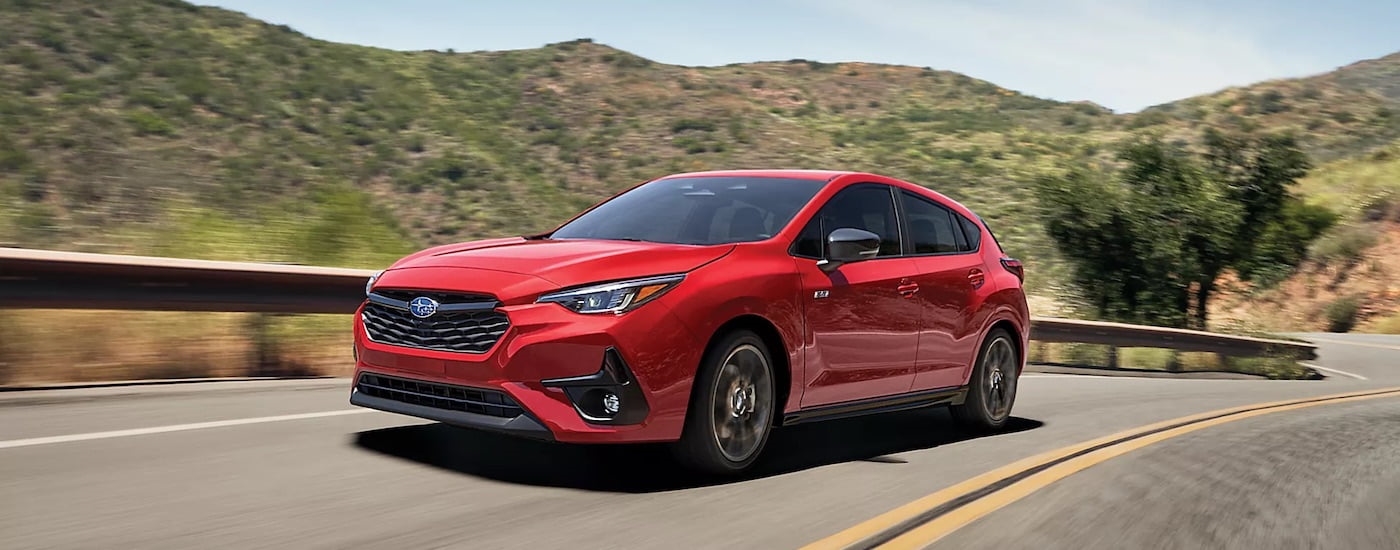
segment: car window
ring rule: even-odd
[[[815,258],[824,257],[826,236],[838,228],[853,228],[869,231],[879,236],[881,240],[880,250],[876,257],[898,256],[902,253],[898,221],[889,187],[875,184],[859,184],[839,191],[809,222],[800,233],[793,252],[800,256]]]
[[[969,244],[955,220],[962,219],[949,209],[905,190],[901,194],[907,218],[914,254],[931,254],[954,253],[969,250]]]
[[[663,243],[708,245],[755,241],[770,238],[784,227],[800,209],[806,205],[826,182],[819,180],[754,177],[681,177],[654,180],[615,197],[562,226],[548,237],[554,239],[598,239],[631,240]]]
[[[999,241],[991,227],[985,220],[979,216],[978,219],[982,226],[986,228],[988,234],[991,238],[993,244],[999,249],[1001,248]]]
[[[971,251],[979,249],[981,237],[981,231],[977,223],[962,216],[957,216],[963,227],[967,240],[967,250]]]

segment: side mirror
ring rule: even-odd
[[[825,259],[817,264],[824,271],[831,271],[844,264],[866,260],[874,257],[878,254],[880,245],[880,237],[872,232],[851,228],[839,228],[832,231],[828,237],[828,251]]]

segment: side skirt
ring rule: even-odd
[[[800,410],[784,414],[781,425],[786,426],[811,422],[901,411],[941,405],[956,405],[964,402],[968,389],[965,385],[960,387],[943,388],[847,402]]]

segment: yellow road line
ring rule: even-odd
[[[1027,495],[1057,480],[1109,459],[1163,440],[1208,427],[1255,416],[1324,404],[1400,395],[1400,387],[1249,405],[1214,411],[1156,423],[1040,454],[991,471],[939,491],[806,546],[801,550],[829,550],[851,548],[923,548],[968,523]]]

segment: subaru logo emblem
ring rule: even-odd
[[[439,303],[431,298],[421,296],[415,298],[409,302],[409,309],[410,313],[419,318],[426,318],[431,316],[436,313]]]

